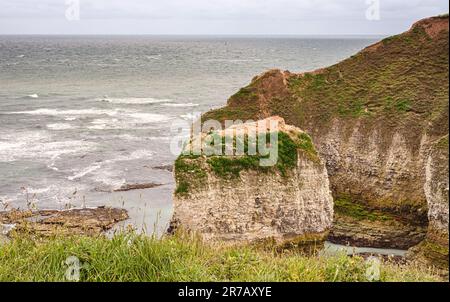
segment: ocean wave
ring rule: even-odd
[[[152,151],[144,149],[140,149],[134,151],[129,154],[125,155],[120,155],[114,158],[106,160],[104,163],[106,164],[110,164],[122,161],[127,161],[141,159],[147,159],[151,158],[154,154]]]
[[[91,173],[99,169],[100,169],[101,165],[99,164],[95,164],[93,165],[88,167],[78,172],[71,176],[67,177],[67,179],[71,181],[79,179],[85,176],[86,175]]]
[[[74,109],[64,110],[45,108],[41,108],[35,110],[25,111],[5,112],[5,114],[20,114],[39,115],[60,116],[83,115],[81,116],[92,115],[105,115],[114,116],[122,112],[126,113],[131,111],[123,109],[118,108],[112,109],[101,109],[97,108],[83,109]]]
[[[112,124],[113,125],[119,123],[119,120],[116,118],[108,119],[104,118],[100,118],[92,121],[91,124],[95,126],[87,127],[90,129],[103,129],[108,125]]]
[[[65,110],[42,108],[37,110],[25,111],[8,112],[5,114],[23,114],[38,115],[63,116],[65,121],[71,121],[83,116],[94,117],[98,115],[108,116],[112,118],[98,118],[91,121],[91,125],[86,128],[94,130],[117,129],[129,129],[141,124],[150,124],[158,123],[170,120],[172,117],[163,114],[139,112],[135,110],[117,108],[112,110],[95,108],[74,110]],[[67,123],[53,123],[47,125],[48,128],[54,130],[65,130],[75,128],[75,126]]]
[[[47,124],[47,128],[54,130],[64,130],[72,129],[76,128],[72,125],[67,123],[55,123],[53,124]]]
[[[186,114],[180,115],[181,118],[184,119],[192,121],[198,120],[201,116],[201,114],[197,113],[188,113]]]
[[[149,60],[160,60],[162,56],[161,54],[156,54],[158,55],[146,55],[145,57]]]
[[[0,142],[0,161],[6,162],[10,162],[18,160],[29,159],[35,160],[44,159],[54,160],[63,155],[73,154],[91,151],[97,149],[97,143],[79,140],[59,141],[53,141],[53,137],[46,131],[36,131],[34,132],[28,132],[2,135],[2,139]]]
[[[132,113],[128,115],[133,119],[134,120],[129,122],[138,123],[150,123],[166,121],[170,119],[168,116],[162,114],[148,113]]]
[[[28,95],[25,97],[30,98],[39,98],[39,95],[37,94],[30,94],[32,95]]]
[[[173,138],[172,137],[164,136],[156,136],[152,137],[145,137],[145,140],[160,141],[169,141]]]
[[[147,159],[151,158],[155,153],[149,150],[141,149],[133,151],[129,154],[124,155],[120,155],[114,158],[106,160],[101,163],[92,163],[90,166],[73,171],[74,174],[66,178],[70,181],[78,180],[88,175],[94,181],[98,181],[111,186],[119,185],[119,187],[126,181],[121,179],[118,182],[117,179],[121,173],[114,164],[118,162],[122,162],[127,161],[141,159]]]
[[[199,104],[193,103],[167,103],[163,104],[163,106],[170,107],[195,107],[199,106]]]
[[[49,186],[41,188],[35,188],[31,187],[25,188],[24,192],[30,194],[42,194],[48,192],[56,187],[54,185],[50,185],[52,186]]]
[[[166,103],[170,103],[174,101],[170,99],[158,99],[149,97],[147,98],[112,98],[104,97],[106,98],[97,99],[98,101],[116,104],[129,104],[134,105],[132,104],[139,105],[151,104]]]
[[[98,190],[112,191],[120,188],[126,183],[126,179],[123,176],[123,171],[116,166],[121,162],[125,162],[133,160],[147,159],[151,158],[155,154],[152,151],[144,149],[139,149],[127,154],[117,156],[111,159],[105,160],[101,168],[94,171],[90,172],[89,178],[94,182],[101,183],[95,187]]]
[[[239,63],[256,62],[260,62],[263,60],[258,58],[239,59],[235,59],[219,58],[214,58],[207,61],[212,62],[216,62],[233,63]]]
[[[112,169],[102,169],[101,172],[93,176],[92,179],[94,182],[102,184],[102,186],[97,186],[96,189],[99,190],[112,191],[116,189],[118,189],[123,186],[122,185],[126,183],[125,179],[121,177],[117,171]]]
[[[138,127],[143,129],[142,125],[149,124],[153,124],[163,122],[171,119],[169,116],[161,114],[149,113],[129,113],[125,115],[118,117],[110,119],[102,118],[96,119],[91,122],[91,126],[86,127],[92,130],[122,129],[132,129]]]

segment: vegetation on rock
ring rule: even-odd
[[[374,211],[366,208],[360,204],[354,203],[348,198],[342,197],[334,200],[334,208],[336,213],[340,215],[349,216],[353,218],[358,220],[381,221],[386,221],[391,220],[394,218],[387,214],[378,211]]]
[[[439,148],[448,149],[449,65],[448,14],[421,20],[413,25],[407,32],[385,39],[334,65],[311,72],[293,73],[288,71],[272,70],[254,78],[246,88],[229,99],[226,107],[206,113],[202,119],[234,119],[233,112],[242,110],[247,113],[238,115],[253,120],[275,115],[283,117],[287,123],[305,130],[311,135],[321,156],[327,163],[331,186],[334,197],[349,195],[349,200],[338,200],[337,211],[353,217],[355,221],[390,222],[388,218],[395,217],[411,226],[411,243],[424,236],[428,224],[427,215],[428,201],[423,189],[425,181],[424,165],[427,161],[428,148],[436,141]],[[398,234],[394,228],[387,232]],[[418,229],[422,230],[423,234],[415,234]]]
[[[203,183],[207,176],[206,171],[212,170],[217,176],[227,179],[240,178],[240,171],[251,170],[266,173],[270,171],[278,171],[282,176],[287,177],[289,170],[296,167],[298,158],[298,152],[301,152],[310,159],[316,162],[320,161],[319,157],[314,147],[310,136],[304,132],[296,134],[288,134],[282,131],[274,133],[278,138],[278,159],[276,163],[273,167],[260,165],[260,160],[264,158],[268,158],[268,155],[262,155],[259,151],[254,155],[248,155],[249,144],[253,144],[256,151],[260,137],[253,142],[249,142],[249,137],[245,134],[243,143],[244,149],[244,155],[215,155],[203,156],[188,154],[181,154],[175,162],[175,173],[177,184],[175,194],[183,195],[189,192],[189,188],[194,185],[199,183]],[[225,136],[221,136],[221,145],[216,147],[224,153],[225,149]],[[271,133],[265,133],[265,141],[270,142]],[[233,140],[234,152],[236,148],[236,136]],[[209,135],[216,135],[214,132]],[[204,162],[208,163],[205,166]]]

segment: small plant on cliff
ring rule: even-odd
[[[437,142],[437,146],[440,148],[444,149],[448,149],[449,147],[449,137],[447,134],[446,136],[442,138]]]
[[[203,182],[206,178],[206,173],[201,167],[196,160],[199,156],[193,155],[180,155],[175,162],[175,176],[177,183],[177,187],[175,191],[175,195],[183,195],[187,194],[191,185],[197,182]]]
[[[267,172],[274,169],[278,170],[282,176],[286,177],[289,169],[295,168],[297,164],[298,154],[299,149],[303,151],[309,156],[315,159],[318,158],[313,146],[311,139],[307,134],[303,133],[294,141],[289,135],[281,131],[277,132],[278,140],[278,159],[274,167],[261,166],[260,159],[268,157],[260,154],[228,157],[226,156],[214,156],[208,159],[208,163],[210,164],[212,169],[218,176],[226,178],[235,178],[240,176],[240,172],[244,170],[253,170],[263,172]],[[248,148],[248,137],[245,137],[244,142],[244,149],[247,154]],[[270,140],[270,133],[266,133],[266,142]]]
[[[311,138],[308,134],[304,133],[300,133],[298,137],[299,137],[298,147],[302,150],[314,161],[318,161],[319,157],[316,150],[315,149]]]
[[[260,160],[267,159],[270,155],[263,155],[258,151],[253,155],[249,155],[249,149],[258,150],[258,143],[263,137],[259,136],[253,141],[249,141],[248,135],[243,136],[243,147],[244,155],[211,155],[202,157],[193,155],[180,155],[175,164],[175,174],[177,182],[177,188],[174,194],[181,195],[187,194],[191,186],[206,179],[206,167],[203,167],[203,158],[206,157],[206,162],[217,176],[228,179],[239,178],[241,171],[248,170],[252,170],[265,173],[276,170],[284,177],[288,176],[288,171],[296,167],[298,158],[298,152],[302,152],[311,160],[315,162],[320,161],[311,139],[306,133],[302,133],[291,136],[283,131],[276,132],[278,139],[278,149],[277,160],[274,166],[262,166]],[[222,142],[219,146],[215,146],[216,149],[224,152],[226,143],[225,136],[220,139],[213,140]],[[265,142],[271,142],[271,133],[264,133],[265,138]],[[232,149],[236,151],[238,140],[234,136]],[[214,137],[217,133],[208,134]]]
[[[338,214],[351,217],[358,220],[381,221],[386,221],[394,219],[386,214],[385,214],[371,210],[353,201],[347,197],[340,197],[335,200],[334,205],[335,212]]]

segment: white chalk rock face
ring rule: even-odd
[[[309,136],[298,128],[284,124],[284,119],[273,117],[263,121],[278,120],[278,161],[274,167],[259,167],[258,155],[228,156],[180,156],[175,165],[175,177],[178,185],[174,195],[175,209],[170,231],[178,227],[200,233],[204,239],[237,242],[252,242],[270,239],[280,243],[292,241],[301,242],[302,238],[310,238],[324,239],[332,224],[333,214],[333,201],[329,186],[328,174],[325,165],[316,152]],[[232,127],[237,130],[253,128],[254,124],[247,124]],[[225,135],[222,130],[208,135]]]

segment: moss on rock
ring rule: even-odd
[[[260,162],[263,159],[267,159],[269,155],[262,155],[258,152],[254,155],[248,155],[249,145],[248,135],[244,136],[244,155],[202,155],[183,154],[179,156],[175,163],[175,176],[177,183],[175,194],[180,195],[186,194],[197,184],[201,184],[207,177],[207,172],[211,170],[216,176],[227,179],[239,178],[242,171],[251,170],[265,173],[272,172],[278,172],[284,177],[288,177],[290,169],[294,169],[297,164],[299,152],[314,162],[320,162],[320,159],[316,151],[309,135],[303,132],[289,133],[279,131],[275,133],[278,142],[278,159],[274,166],[262,166]],[[221,136],[221,145],[216,147],[223,152],[225,149],[225,136]],[[270,142],[270,137],[273,133],[264,133],[266,142]],[[250,143],[255,145],[255,150],[260,138]],[[209,136],[217,136],[219,132],[211,132]],[[233,144],[233,148],[236,149],[236,137]]]

